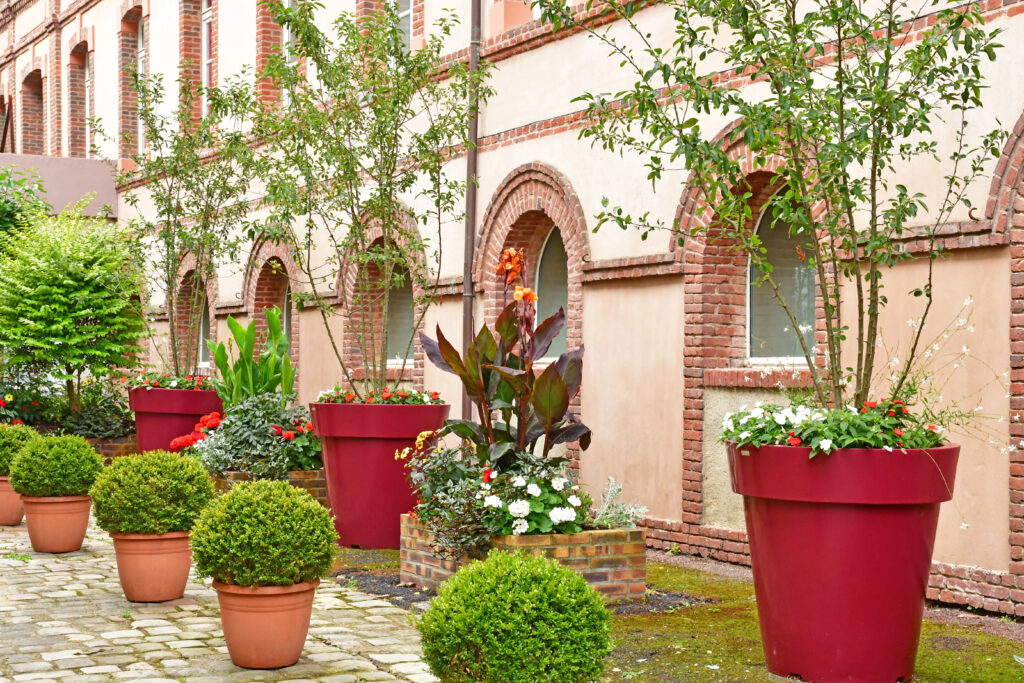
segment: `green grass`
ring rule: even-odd
[[[614,616],[612,625],[617,648],[606,665],[606,681],[771,681],[764,664],[752,584],[672,565],[653,563],[648,565],[648,583],[653,588],[681,591],[694,596],[714,598],[717,602],[679,609],[669,614]],[[936,683],[1024,680],[1024,666],[1014,660],[1014,655],[1024,655],[1024,646],[996,636],[961,626],[925,622],[917,660],[915,680]]]

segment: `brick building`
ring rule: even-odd
[[[494,64],[493,96],[480,117],[478,230],[473,258],[478,318],[492,319],[498,309],[501,284],[491,267],[503,247],[522,245],[539,276],[537,286],[543,305],[570,311],[565,345],[586,344],[586,368],[579,409],[596,436],[578,463],[583,484],[597,491],[609,475],[626,484],[626,495],[649,505],[648,543],[735,562],[748,562],[741,505],[729,488],[724,452],[716,437],[722,414],[741,403],[777,397],[777,386],[802,386],[807,375],[787,368],[785,343],[771,336],[772,314],[747,283],[747,264],[712,241],[694,238],[680,246],[667,235],[643,241],[638,233],[592,229],[602,198],[686,226],[705,218],[681,170],[652,190],[641,160],[591,148],[577,133],[587,122],[573,98],[584,91],[613,91],[630,86],[630,76],[615,69],[602,46],[582,33],[552,34],[520,0],[483,0],[483,58]],[[48,156],[92,156],[115,160],[143,148],[127,66],[172,77],[186,61],[200,82],[213,85],[247,65],[260,65],[285,37],[257,0],[7,0],[0,9],[0,113],[14,122],[5,151]],[[987,413],[1004,416],[999,428],[1015,441],[1024,437],[1024,425],[1011,418],[1024,408],[1024,218],[1021,167],[1024,156],[1024,89],[1013,70],[1024,35],[1024,0],[992,0],[983,3],[1008,48],[987,70],[991,88],[981,127],[1000,124],[1010,133],[1002,156],[970,194],[977,211],[957,213],[945,227],[944,242],[953,256],[938,263],[937,319],[954,314],[967,295],[974,298],[974,321],[985,329],[970,344],[997,372],[1009,372],[1010,394],[970,373],[952,378],[949,390],[978,395]],[[1004,455],[983,440],[965,436],[955,503],[942,510],[931,597],[1024,616],[1024,454]],[[201,334],[214,338],[225,335],[227,316],[244,318],[272,304],[284,307],[304,402],[341,379],[317,311],[300,311],[289,297],[299,279],[287,248],[257,240],[245,262],[219,264],[217,281],[206,282]],[[460,341],[463,255],[461,225],[449,225],[442,237],[441,300],[427,318],[428,329],[439,323],[453,341]],[[397,0],[414,50],[443,7],[452,7],[464,20],[448,41],[451,56],[464,56],[468,50],[470,0]],[[418,353],[408,379],[456,398],[460,392],[452,377],[433,370]],[[750,152],[738,142],[730,152],[747,161],[758,203],[777,189],[770,168],[755,168]],[[640,23],[661,39],[672,26],[666,8],[642,12]],[[380,0],[329,0],[327,12],[370,12]],[[915,263],[886,275],[893,291],[907,291],[919,272]],[[885,315],[892,330],[918,312],[894,305]],[[797,273],[789,285],[797,293],[805,286]],[[941,144],[948,144],[953,131],[936,131]],[[107,138],[87,122],[99,118]],[[732,121],[716,121],[723,138]],[[927,171],[910,169],[928,187]]]

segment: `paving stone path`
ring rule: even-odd
[[[222,635],[215,590],[193,579],[181,600],[158,604],[132,604],[124,598],[118,581],[113,546],[105,533],[91,526],[82,551],[58,555],[33,553],[24,523],[18,527],[0,527],[0,683],[29,680],[74,683],[89,681],[131,680],[204,682],[227,681],[320,681],[326,683],[349,683],[384,680],[423,683],[436,680],[421,659],[419,639],[407,612],[387,602],[324,580],[316,593],[310,630],[302,657],[293,667],[270,671],[250,671],[232,665]]]

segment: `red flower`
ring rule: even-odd
[[[2,399],[0,399],[0,408],[5,407],[7,406],[6,402]]]
[[[399,391],[396,395],[400,398],[405,398],[408,396],[408,392],[403,391]]]
[[[208,429],[214,429],[218,427],[222,420],[218,417],[210,416],[208,420],[206,425]]]
[[[437,400],[441,397],[439,397],[439,392],[434,391],[430,395],[431,399],[433,400]]]
[[[38,401],[34,400],[33,399],[32,404],[33,406],[37,406],[39,405]]]
[[[119,380],[121,384],[122,384],[126,383],[127,379],[127,377],[125,376],[121,376]]]
[[[292,440],[295,438],[295,434],[292,430],[283,431],[281,435],[283,439],[288,440]]]
[[[789,436],[788,443],[792,446],[798,446],[803,442],[799,437],[795,436],[795,432],[788,432]]]
[[[381,396],[382,401],[383,400],[387,400],[389,399],[394,395],[385,388]]]
[[[489,467],[485,467],[482,474],[483,476],[483,480],[485,483],[491,481],[497,477]]]
[[[10,423],[13,425],[19,425],[23,424],[23,421],[20,419],[15,419]]]
[[[366,399],[365,403],[370,404],[376,403],[375,402],[375,398],[371,396],[370,397]]]
[[[904,434],[903,430],[899,429],[900,428],[895,428],[893,431],[894,435],[899,436],[903,436]]]
[[[271,425],[272,428],[278,436],[281,436],[283,431],[281,427],[277,425]]]
[[[295,426],[295,431],[299,434],[303,433],[303,428],[301,424],[299,424]]]
[[[311,422],[307,422],[305,426],[306,430],[309,431],[313,431],[313,423]]]
[[[345,395],[344,399],[346,403],[349,403],[353,401],[356,397],[355,393],[349,392]]]
[[[866,401],[862,404],[867,408],[876,408],[877,406],[877,402],[875,401]]]
[[[938,431],[938,427],[936,425],[930,424],[931,425],[927,425],[926,428],[927,429],[934,431]]]
[[[896,414],[892,411],[890,411],[886,414],[890,417],[896,416],[894,415]]]

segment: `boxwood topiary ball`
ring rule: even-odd
[[[10,470],[10,465],[14,458],[28,441],[41,437],[34,429],[25,425],[0,425],[0,477],[9,476]]]
[[[13,488],[22,495],[32,497],[87,496],[90,487],[103,467],[102,458],[84,438],[77,436],[48,436],[28,441],[15,457],[11,465],[10,481]]]
[[[337,537],[330,513],[307,492],[282,481],[261,480],[237,484],[226,494],[214,500],[202,513],[192,532],[192,547],[198,573],[220,582],[242,586],[285,586],[316,580],[327,574],[332,565]]]
[[[203,508],[213,499],[213,488],[208,474],[198,460],[164,451],[153,451],[145,453],[117,458],[100,474],[90,489],[94,512],[98,525],[110,533],[160,534],[169,532],[190,530]]]
[[[583,683],[600,679],[605,657],[611,652],[609,617],[602,598],[580,575],[548,559],[493,551],[486,560],[471,563],[441,585],[429,609],[418,622],[425,659],[436,676],[447,683],[489,682],[494,683]]]

